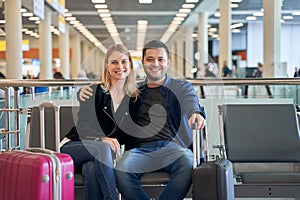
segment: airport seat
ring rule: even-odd
[[[236,178],[235,191],[236,198],[300,198],[300,172],[299,168],[300,156],[300,140],[298,118],[295,105],[289,104],[226,104],[218,106],[220,117],[220,129],[227,158],[232,161]]]
[[[162,192],[164,188],[170,179],[170,175],[167,173],[158,171],[156,172],[147,173],[142,177],[141,181],[143,188],[150,198],[157,198]],[[40,147],[40,136],[39,132],[40,128],[40,115],[38,107],[32,107],[30,113],[28,116],[27,132],[29,141],[28,142],[28,147]],[[60,139],[64,138],[65,134],[76,124],[77,117],[77,113],[79,108],[78,106],[73,107],[71,106],[60,106]],[[46,148],[50,149],[55,150],[55,143],[53,135],[54,131],[54,110],[50,108],[45,108],[45,122],[46,120],[45,128],[46,132],[45,137]],[[75,199],[79,200],[84,198],[84,180],[82,174],[75,174]],[[188,199],[192,197],[192,193],[191,188],[187,195]]]

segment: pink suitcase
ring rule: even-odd
[[[11,151],[0,153],[0,200],[74,200],[74,167],[72,158],[67,154],[59,153],[58,144],[57,142],[57,153],[43,148],[34,148],[24,151]],[[44,107],[54,107],[56,116],[59,116],[59,106],[49,102],[40,105],[41,114],[44,114]],[[55,135],[57,139],[59,135],[59,117],[56,117],[55,121],[56,131]],[[44,134],[41,134],[41,141],[42,147],[44,143]],[[44,133],[44,127],[41,123],[41,133]],[[43,116],[41,121],[43,122],[44,118]]]
[[[67,154],[48,152],[41,153],[25,151],[13,151],[9,152],[3,152],[0,156],[0,200],[61,200],[70,200],[74,199],[74,177],[73,161],[71,157]]]

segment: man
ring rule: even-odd
[[[140,84],[140,100],[136,104],[137,109],[133,120],[136,124],[131,133],[127,131],[127,135],[132,133],[133,138],[134,148],[127,150],[117,163],[116,168],[116,176],[118,188],[124,199],[133,200],[148,200],[149,198],[142,188],[140,180],[143,175],[148,172],[159,170],[165,171],[169,173],[171,178],[165,189],[159,198],[161,200],[165,199],[180,200],[184,198],[190,188],[192,180],[193,162],[193,155],[189,147],[192,142],[192,134],[191,127],[193,123],[197,122],[197,129],[202,129],[205,125],[205,114],[199,104],[199,100],[195,93],[191,83],[181,80],[176,80],[169,77],[166,74],[170,64],[169,53],[168,47],[162,42],[157,40],[152,40],[145,45],[143,49],[142,64],[147,77],[145,81]]]

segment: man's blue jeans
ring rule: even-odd
[[[82,173],[84,177],[85,185],[85,199],[92,200],[97,199],[114,200],[118,200],[118,195],[116,191],[116,183],[115,178],[113,161],[110,146],[106,143],[97,141],[87,140],[80,141],[71,141],[63,145],[60,152],[69,154],[74,160],[74,167],[77,172],[82,170]]]
[[[125,200],[149,200],[149,198],[142,188],[141,186],[140,179],[145,173],[153,171],[160,170],[168,172],[171,176],[170,180],[165,189],[159,198],[161,200],[182,200],[185,196],[190,188],[192,180],[193,164],[193,153],[188,149],[182,147],[175,143],[167,141],[157,141],[153,142],[147,143],[138,148],[135,148],[125,152],[121,159],[117,162],[116,171],[116,176],[118,188]]]

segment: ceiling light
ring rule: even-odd
[[[264,13],[262,12],[255,12],[254,11],[253,16],[255,16],[259,17],[264,16]]]
[[[253,21],[257,19],[255,16],[248,16],[247,15],[246,20],[251,21]]]
[[[103,16],[102,21],[113,21],[112,17],[104,17]]]
[[[293,19],[293,16],[283,16],[283,19],[288,20]]]
[[[72,13],[66,13],[65,12],[64,17],[71,17],[72,15]]]
[[[178,25],[182,23],[182,21],[177,21],[173,20],[171,24],[175,24]]]
[[[231,3],[239,3],[243,1],[244,0],[230,0]]]
[[[39,20],[39,17],[29,17],[28,20],[33,21]]]
[[[184,4],[183,3],[182,8],[194,8],[196,6],[193,4]]]
[[[240,6],[237,4],[232,4],[234,3],[230,4],[230,7],[233,8],[238,8]]]
[[[27,13],[24,13],[21,15],[25,17],[29,17],[33,16],[33,13],[29,12],[25,12]]]
[[[179,17],[186,17],[187,15],[187,13],[177,13],[176,16]]]
[[[213,15],[216,17],[220,17],[221,16],[220,12],[217,12]]]
[[[200,1],[198,0],[186,0],[186,3],[198,3]]]
[[[98,3],[105,3],[105,0],[91,0],[91,2],[95,4]]]
[[[66,17],[66,21],[72,21],[76,20],[76,17]]]
[[[148,21],[146,20],[138,20],[137,23],[139,25],[143,25],[148,24]]]
[[[104,17],[111,17],[111,14],[109,13],[100,13],[99,16],[103,18]]]
[[[109,13],[109,10],[107,9],[98,9],[97,12],[100,13]]]
[[[182,17],[174,17],[173,20],[176,21],[183,21],[185,19]]]
[[[182,13],[190,13],[191,11],[191,9],[179,9],[179,12]]]
[[[240,33],[240,29],[232,29],[232,33]]]
[[[243,23],[235,23],[237,24],[233,24],[232,23],[231,28],[234,29],[238,27],[242,27],[243,25]]]
[[[105,9],[109,7],[105,4],[96,4],[95,7],[97,9]]]
[[[142,4],[151,4],[152,2],[152,0],[139,0],[139,3]]]
[[[217,30],[217,28],[209,28],[209,30],[208,28],[209,32],[216,32]]]
[[[293,12],[292,15],[300,15],[300,12]]]
[[[6,20],[0,20],[0,24],[5,24],[6,22]]]

